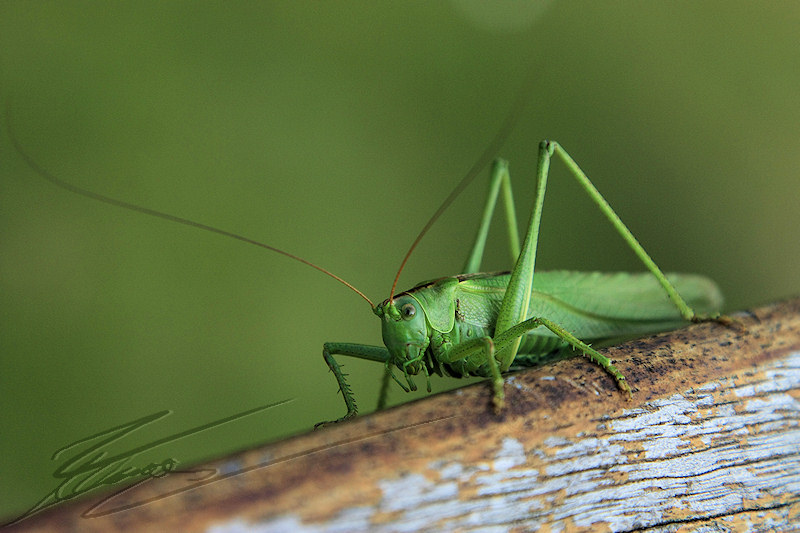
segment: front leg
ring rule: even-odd
[[[347,410],[344,416],[336,420],[317,423],[315,429],[328,424],[336,423],[351,419],[357,415],[358,410],[354,394],[345,379],[345,375],[342,371],[340,366],[332,355],[344,355],[387,364],[390,359],[389,351],[384,347],[373,346],[349,343],[324,343],[323,348],[323,358],[338,382]]]

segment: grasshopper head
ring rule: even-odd
[[[383,342],[391,354],[393,363],[407,375],[415,375],[422,371],[424,363],[423,356],[430,342],[424,311],[419,303],[411,296],[407,294],[401,294],[393,299],[385,301],[376,307],[374,311],[382,320],[382,332]]]

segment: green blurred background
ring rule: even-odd
[[[800,164],[800,9],[796,2],[568,2],[551,4],[460,2],[33,2],[0,2],[0,96],[9,105],[14,134],[40,165],[75,185],[260,239],[316,262],[349,280],[375,300],[385,299],[398,264],[417,232],[494,136],[532,66],[537,72],[526,107],[500,154],[510,160],[520,219],[530,214],[537,141],[553,137],[567,148],[664,270],[705,273],[718,281],[732,311],[800,293],[796,267],[800,259],[797,168]],[[309,430],[314,423],[344,414],[336,383],[320,357],[324,340],[380,344],[379,324],[360,298],[303,265],[236,241],[87,200],[59,189],[39,178],[14,151],[4,127],[0,136],[0,349],[3,357],[0,378],[0,515],[22,512],[56,486],[54,451],[104,429],[168,408],[174,414],[110,448],[118,451],[265,404],[289,398],[294,402],[157,449],[136,464],[172,456],[184,464]],[[538,267],[590,270],[642,270],[639,264],[558,165],[548,191]],[[401,286],[458,271],[467,252],[485,189],[485,172],[429,233],[401,278]],[[374,408],[381,366],[346,360],[347,371],[364,413]],[[509,268],[504,235],[495,231],[485,269]],[[462,385],[458,380],[437,380],[437,390]],[[395,388],[392,403],[414,398]]]

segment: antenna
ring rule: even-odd
[[[368,302],[371,308],[375,307],[371,300],[363,293],[348,282],[324,268],[291,253],[244,236],[201,223],[110,197],[78,187],[60,179],[40,166],[23,148],[18,140],[12,132],[10,105],[6,106],[6,118],[9,136],[13,145],[17,151],[31,168],[42,177],[55,185],[72,193],[104,203],[125,209],[218,234],[245,242],[280,254],[311,267],[329,276],[347,287]]]
[[[496,153],[506,140],[515,126],[519,116],[528,100],[528,92],[534,81],[534,69],[531,68],[509,112],[497,133],[485,150],[463,178],[456,186],[431,217],[419,233],[408,250],[401,263],[393,282],[389,298],[389,302],[393,299],[399,278],[409,258],[423,237],[443,213],[494,157]]]

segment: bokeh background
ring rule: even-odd
[[[0,96],[8,109],[13,133],[40,165],[73,184],[262,240],[318,263],[352,282],[376,301],[385,298],[401,258],[420,228],[492,139],[521,89],[527,92],[528,103],[499,154],[510,160],[520,222],[530,214],[537,142],[548,137],[563,143],[664,270],[704,273],[718,281],[732,311],[799,294],[800,41],[800,9],[795,2],[379,2],[4,2],[0,3]],[[113,453],[278,400],[293,402],[165,446],[137,459],[136,464],[173,457],[185,464],[298,433],[345,413],[335,382],[320,356],[325,340],[380,344],[379,324],[361,298],[307,267],[240,242],[100,204],[58,189],[35,174],[13,149],[5,126],[0,137],[0,516],[23,512],[56,486],[54,451],[100,431],[168,408],[172,415],[110,447]],[[547,196],[537,268],[641,271],[639,264],[558,164]],[[485,189],[485,171],[436,225],[408,264],[401,286],[457,272],[466,256]],[[373,410],[382,369],[380,365],[344,360],[363,412]],[[493,231],[485,269],[508,269],[505,235]],[[436,380],[437,390],[465,384],[456,380]],[[414,398],[394,388],[393,404]]]

